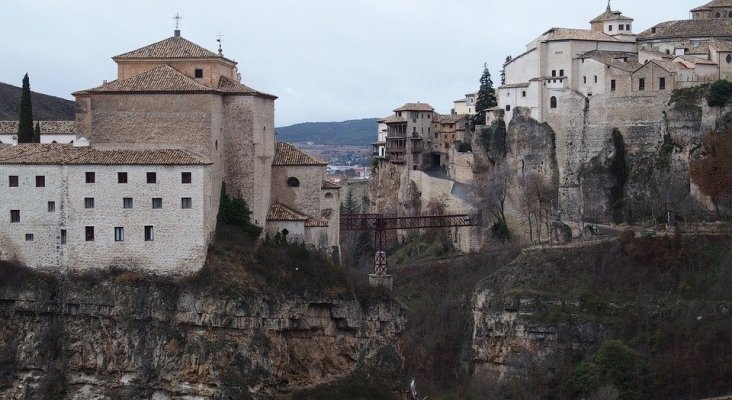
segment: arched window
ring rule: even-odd
[[[716,18],[720,18],[721,16],[721,15],[718,11],[715,15]]]
[[[554,96],[553,95],[550,99],[550,108],[554,109],[557,108],[557,98]]]
[[[300,181],[295,177],[291,177],[287,179],[287,186],[290,187],[300,187]]]
[[[333,194],[331,193],[326,193],[325,196],[326,199],[331,199],[333,198]]]
[[[732,55],[728,54],[726,57],[726,62],[729,63],[727,64],[732,63]]]

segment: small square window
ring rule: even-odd
[[[18,187],[19,185],[19,183],[18,176],[11,176],[13,175],[9,176],[9,187]]]
[[[126,209],[132,209],[133,207],[133,198],[125,197],[127,198],[123,198],[123,208]]]
[[[191,209],[192,207],[192,199],[189,197],[185,197],[181,199],[181,208],[184,209]]]
[[[155,209],[162,209],[163,205],[163,203],[162,198],[153,198],[152,201],[152,208]]]
[[[85,241],[90,242],[88,241],[93,241],[95,240],[94,227],[92,226],[86,226],[85,229]]]
[[[85,175],[85,182],[88,183],[95,183],[95,173],[93,172],[86,172]]]
[[[565,76],[564,74],[564,70],[562,69],[561,68],[559,75],[561,77]]]
[[[203,69],[201,69],[197,68],[196,70],[195,68],[194,74],[195,78],[203,78]]]
[[[114,230],[114,238],[115,242],[120,242],[124,241],[124,228],[122,227],[115,227]]]
[[[149,184],[153,184],[157,182],[156,173],[154,172],[147,172],[146,176],[147,178],[147,183]]]
[[[47,205],[48,209],[48,212],[55,212],[56,207],[55,206],[55,202],[51,201],[49,201]]]
[[[129,183],[128,182],[128,176],[127,172],[118,172],[118,183],[123,184]]]
[[[509,111],[511,110],[511,106],[510,105],[506,105],[505,109],[507,110],[505,111]]]
[[[60,232],[60,238],[61,244],[66,244],[67,242],[67,231],[64,229],[63,228]]]
[[[20,221],[20,210],[10,210],[10,222],[13,223],[19,223]]]
[[[144,240],[147,241],[154,241],[154,227],[152,226],[145,226],[144,229]]]
[[[182,172],[181,175],[181,182],[184,184],[190,184],[192,181],[192,176],[191,172]]]
[[[94,207],[94,198],[85,198],[84,200],[85,208],[88,209],[93,209]]]
[[[608,29],[609,31],[613,31],[613,25],[609,25]]]
[[[45,187],[45,176],[36,176],[35,179],[36,187]]]
[[[34,239],[34,235],[32,234],[25,234],[25,240],[28,241],[33,241]]]

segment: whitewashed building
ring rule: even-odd
[[[40,127],[41,133],[41,143],[72,143],[77,139],[75,121],[37,121]],[[17,139],[18,125],[18,121],[0,121],[0,144],[13,144]]]
[[[3,194],[0,204],[0,258],[15,259],[33,268],[80,270],[113,266],[144,269],[167,274],[185,274],[197,270],[203,263],[208,245],[213,237],[215,217],[217,210],[211,207],[211,163],[206,157],[183,150],[102,150],[91,147],[59,144],[0,145],[0,190]]]

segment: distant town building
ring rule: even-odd
[[[451,114],[464,115],[476,115],[477,111],[475,107],[477,100],[477,92],[466,94],[464,99],[455,100],[453,109],[451,110]]]

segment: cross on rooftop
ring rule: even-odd
[[[181,19],[183,19],[183,17],[178,14],[180,13],[176,13],[176,15],[172,18],[176,21],[175,24],[175,29],[178,30],[179,30],[179,24]]]
[[[217,40],[219,47],[218,46],[218,51],[219,55],[223,55],[222,44],[222,40],[224,36],[220,31],[219,34],[217,36]]]

